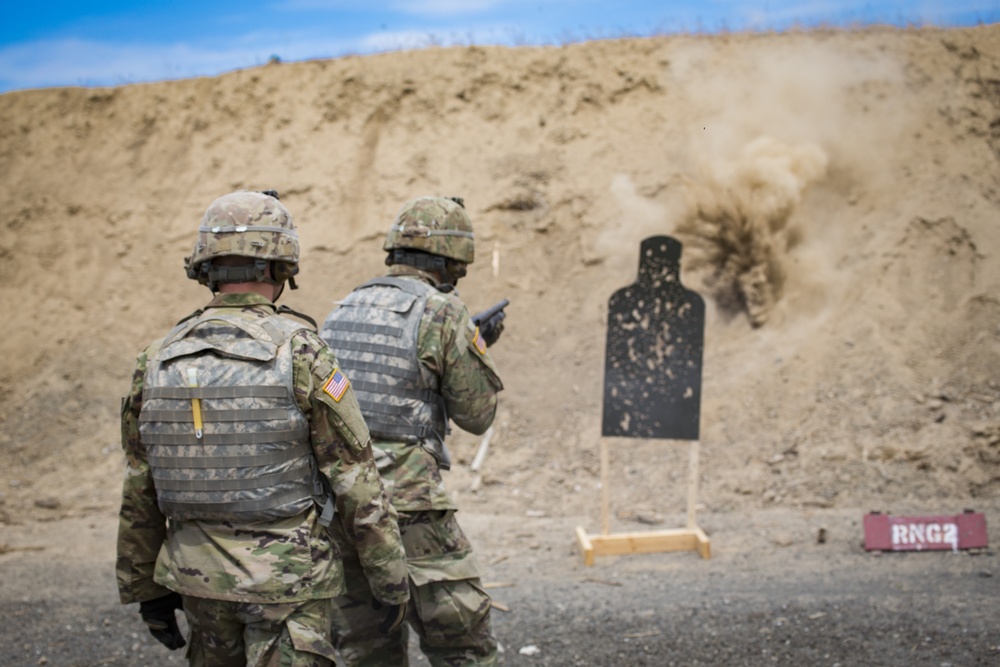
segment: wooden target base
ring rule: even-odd
[[[588,535],[582,527],[576,527],[576,536],[584,558],[584,565],[593,566],[596,556],[611,555],[619,555],[681,551],[697,551],[702,558],[707,559],[711,557],[710,540],[701,528],[628,533],[621,533],[605,535]]]
[[[695,515],[699,462],[699,442],[691,441],[689,465],[687,527],[682,529],[610,534],[609,457],[607,443],[602,439],[600,446],[602,489],[602,534],[590,535],[580,526],[575,531],[577,540],[583,555],[585,566],[593,566],[597,556],[684,551],[697,551],[702,559],[709,559],[711,555],[710,540],[704,531],[696,525]]]

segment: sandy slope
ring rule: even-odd
[[[709,513],[774,505],[958,511],[1000,491],[1000,25],[967,30],[888,30],[664,38],[587,43],[559,48],[453,48],[262,67],[212,78],[103,89],[55,89],[0,95],[0,306],[8,319],[0,344],[0,518],[11,523],[115,507],[121,458],[117,448],[117,408],[136,351],[207,299],[208,293],[182,275],[200,213],[215,196],[237,188],[277,188],[296,218],[304,244],[300,290],[285,297],[288,304],[322,318],[337,297],[382,268],[381,237],[401,201],[424,192],[465,196],[477,229],[479,257],[461,291],[473,310],[510,297],[508,328],[495,353],[507,386],[481,489],[472,494],[461,474],[452,486],[462,505],[476,511],[594,515],[606,299],[635,278],[638,242],[653,233],[671,233],[684,241],[683,280],[708,300],[702,428],[702,503]],[[622,512],[673,513],[682,506],[687,447],[658,442],[615,442],[613,501]],[[451,445],[458,462],[469,462],[477,440],[460,434]]]

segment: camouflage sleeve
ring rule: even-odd
[[[138,420],[142,402],[143,385],[148,352],[144,352],[138,357],[129,393],[122,399],[121,420],[121,442],[126,459],[117,541],[116,576],[120,600],[124,604],[154,599],[169,594],[169,590],[155,583],[153,577],[157,557],[166,533],[166,521],[157,505],[154,486],[144,447],[139,438]]]
[[[446,404],[449,418],[462,429],[478,435],[484,433],[493,422],[497,403],[497,394],[503,387],[494,363],[464,304],[455,295],[427,301],[432,315],[422,319],[418,345],[421,362],[441,378],[440,388]]]
[[[337,515],[351,544],[344,546],[357,552],[374,596],[386,605],[400,604],[409,598],[408,574],[395,510],[388,501],[374,460],[369,432],[348,380],[340,375],[336,356],[314,332],[300,332],[293,341],[295,365],[294,382],[297,400],[310,421],[312,446],[320,468],[328,476],[336,499]]]

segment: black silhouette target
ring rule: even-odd
[[[645,239],[641,244],[638,281],[615,292],[609,300],[608,326],[606,347],[602,435],[654,439],[698,440],[699,435],[702,365],[704,338],[704,302],[700,295],[684,288],[680,281],[680,260],[682,244],[671,236],[656,236]]]

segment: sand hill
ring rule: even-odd
[[[462,506],[497,512],[595,515],[606,302],[613,291],[634,281],[641,239],[667,233],[683,241],[682,279],[708,302],[702,412],[702,503],[708,513],[765,506],[954,509],[1000,492],[1000,25],[968,29],[825,31],[599,41],[554,48],[455,48],[271,65],[216,77],[98,89],[71,88],[12,92],[0,96],[0,304],[11,319],[0,341],[0,518],[7,521],[78,514],[116,506],[122,460],[117,442],[118,406],[138,350],[208,299],[208,291],[183,277],[183,265],[203,210],[214,197],[239,188],[276,188],[296,219],[303,242],[301,288],[282,301],[321,319],[349,288],[382,270],[381,239],[401,201],[420,194],[463,195],[476,227],[478,260],[459,289],[473,311],[510,297],[506,333],[494,349],[506,386],[481,489],[472,494],[460,469],[450,483]],[[614,441],[614,505],[663,515],[682,510],[687,448],[674,443]],[[479,440],[459,434],[451,444],[456,461],[468,463]]]

